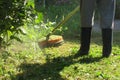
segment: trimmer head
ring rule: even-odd
[[[59,45],[63,44],[64,41],[62,36],[56,35],[51,35],[47,41],[46,38],[41,39],[38,43],[38,44],[40,48],[50,47],[61,46]]]

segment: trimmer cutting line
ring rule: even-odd
[[[55,30],[59,28],[65,23],[78,11],[79,11],[80,7],[81,6],[77,6],[74,10],[69,13],[62,21],[61,19],[61,22],[57,24],[57,26],[48,34],[47,35],[45,38],[41,39],[38,43],[39,47],[42,48],[54,46],[58,46],[62,44],[63,42],[64,41],[62,36],[58,35],[52,35]]]

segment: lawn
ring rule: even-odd
[[[79,48],[79,42],[78,38],[70,39],[72,38],[65,38],[65,40],[64,44],[58,47],[53,47],[42,49],[39,48],[37,44],[29,43],[23,43],[23,44],[16,42],[8,48],[9,52],[1,52],[0,57],[0,80],[119,80],[120,78],[120,73],[119,75],[120,67],[120,46],[119,37],[120,32],[114,32],[114,37],[113,50],[111,56],[108,58],[101,58],[102,45],[101,42],[101,34],[97,33],[95,34],[93,33],[92,37],[90,53],[88,56],[81,57],[75,58],[74,57],[75,54]]]

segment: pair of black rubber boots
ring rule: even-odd
[[[88,55],[89,53],[90,46],[91,32],[92,28],[81,28],[81,46],[79,50],[75,56],[76,57],[83,56],[84,55]],[[102,57],[109,57],[111,53],[112,49],[112,35],[113,37],[112,33],[112,29],[102,29],[102,38],[103,46],[102,53]]]

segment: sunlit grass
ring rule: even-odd
[[[58,47],[54,47],[42,49],[40,49],[36,43],[35,47],[32,44],[28,43],[19,44],[17,43],[13,45],[12,46],[9,51],[10,52],[4,52],[0,54],[0,79],[3,80],[42,80],[46,79],[47,80],[80,80],[119,80],[120,78],[120,73],[119,75],[120,67],[120,51],[119,32],[116,32],[114,36],[113,50],[111,56],[108,58],[106,58],[102,59],[101,56],[102,48],[101,35],[97,34],[93,34],[92,39],[90,50],[90,54],[87,56],[82,57],[74,58],[74,56],[78,50],[80,45],[79,44],[79,40],[75,38],[69,39],[65,39],[65,40],[64,44]]]

